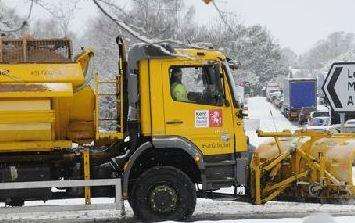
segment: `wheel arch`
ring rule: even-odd
[[[191,142],[185,138],[172,136],[173,137],[155,137],[150,141],[145,142],[139,146],[126,164],[124,168],[122,180],[122,189],[124,198],[128,198],[130,180],[132,180],[132,176],[137,177],[144,172],[144,170],[137,176],[135,176],[134,169],[135,165],[137,165],[143,160],[151,159],[158,158],[149,164],[155,164],[152,166],[157,166],[161,164],[159,161],[159,157],[162,155],[169,157],[169,161],[175,160],[169,155],[179,155],[188,158],[189,164],[192,164],[191,169],[193,173],[187,173],[190,177],[194,177],[190,174],[198,174],[200,179],[203,180],[203,175],[205,167],[202,152]],[[171,165],[181,170],[186,173],[186,167],[189,165],[185,165],[185,168],[182,168],[183,164],[181,166]],[[160,160],[161,162],[165,161]]]

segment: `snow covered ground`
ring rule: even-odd
[[[347,205],[325,205],[310,203],[280,202],[269,202],[265,205],[252,205],[247,203],[234,201],[222,201],[206,199],[198,199],[195,213],[192,218],[193,221],[204,222],[219,222],[256,223],[351,223],[355,221],[355,202]],[[119,217],[119,213],[110,206],[102,210],[66,211],[62,213],[61,208],[63,205],[84,204],[84,199],[68,199],[66,200],[53,200],[46,203],[40,202],[26,202],[26,208],[17,208],[9,210],[9,208],[0,208],[0,222],[102,222],[116,222]],[[270,131],[288,129],[296,129],[297,127],[282,116],[280,112],[276,109],[262,97],[249,98],[248,105],[250,119],[260,119],[260,129]],[[126,212],[126,218],[120,220],[123,222],[135,222],[132,211],[127,202],[125,202]],[[246,132],[250,138],[250,142],[256,146],[266,139],[259,139],[253,130]],[[51,211],[39,212],[31,207],[35,208],[40,205],[53,205]],[[103,198],[98,199],[93,199],[93,204],[106,203],[113,203],[114,199]],[[233,191],[231,188],[227,188],[222,191],[229,192]]]
[[[254,97],[248,99],[248,119],[255,119],[260,120],[260,130],[271,131],[294,130],[298,128],[297,126],[290,122],[283,116],[279,110],[270,103],[266,101],[265,97]],[[257,146],[264,141],[268,138],[260,138],[256,136],[255,130],[250,130],[246,132],[252,145]],[[246,126],[247,130],[249,128]]]

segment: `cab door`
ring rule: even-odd
[[[234,135],[232,109],[225,99],[225,94],[222,75],[217,63],[208,64],[185,62],[178,61],[169,63],[162,64],[163,81],[164,107],[166,135],[173,135],[183,137],[195,144],[202,152],[206,156],[234,154]],[[181,71],[181,82],[180,91],[184,87],[186,90],[187,100],[180,100],[172,95],[174,92],[172,88],[177,84],[172,82],[172,74],[178,70]]]
[[[243,152],[247,152],[248,150],[248,141],[247,137],[245,133],[243,117],[242,109],[241,108],[237,101],[238,96],[237,93],[236,85],[232,72],[228,63],[224,62],[222,67],[225,77],[224,81],[225,85],[227,100],[231,102],[232,107],[233,121],[234,134],[235,146],[235,152],[238,153]]]

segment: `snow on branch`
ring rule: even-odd
[[[153,39],[153,41],[149,39],[143,35],[134,30],[134,29],[138,30],[141,28],[136,27],[132,27],[126,24],[126,23],[115,18],[104,9],[103,8],[99,2],[100,1],[101,2],[102,0],[93,0],[94,4],[98,7],[101,12],[111,20],[119,27],[128,33],[135,38],[146,44],[150,45],[157,48],[158,49],[163,53],[167,55],[174,56],[189,57],[185,55],[176,54],[169,51],[161,45],[155,43],[160,43],[164,41],[160,40]]]
[[[8,19],[4,18],[0,18],[2,19],[0,22],[0,33],[12,33],[17,32],[21,30],[28,25],[28,20],[30,19],[32,12],[34,1],[35,0],[31,0],[31,3],[29,9],[28,14],[24,21],[18,27],[14,28],[13,27]],[[1,13],[5,14],[5,11],[3,7],[3,12]]]

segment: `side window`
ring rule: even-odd
[[[222,81],[220,75],[220,70],[218,66],[210,65],[204,66],[190,66],[186,67],[178,66],[172,66],[169,71],[170,79],[170,84],[171,96],[174,101],[201,104],[222,106],[224,102],[224,93],[222,85]]]

